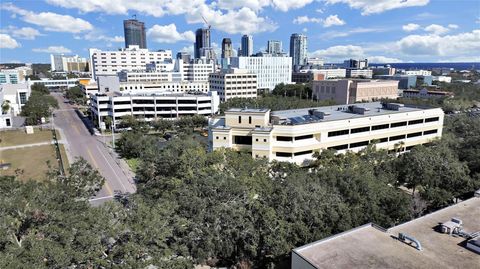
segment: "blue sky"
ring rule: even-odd
[[[255,52],[264,49],[268,40],[282,40],[284,50],[288,52],[289,36],[294,32],[307,34],[309,56],[324,58],[326,62],[338,62],[348,58],[368,57],[371,62],[480,62],[480,0],[259,0],[219,0],[213,1],[193,0],[19,0],[10,2],[2,0],[0,6],[0,63],[11,62],[49,62],[49,52],[61,52],[88,57],[88,48],[116,49],[124,46],[122,21],[136,14],[138,19],[146,22],[148,49],[170,49],[174,51],[191,51],[195,29],[204,26],[202,16],[206,18],[212,26],[212,42],[219,47],[223,37],[231,37],[235,48],[239,47],[241,34],[253,34]]]

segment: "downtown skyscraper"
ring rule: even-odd
[[[281,54],[283,49],[282,48],[282,42],[277,40],[268,40],[267,45],[267,53],[274,54],[274,55]]]
[[[305,65],[307,62],[307,36],[300,34],[295,33],[291,35],[290,40],[290,57],[292,57],[292,64],[293,66],[300,65]]]
[[[223,38],[222,43],[222,53],[221,57],[224,58],[228,58],[233,57],[233,51],[232,42],[230,38]]]
[[[146,36],[145,31],[145,26],[144,22],[141,22],[135,19],[130,19],[128,20],[124,20],[124,32],[125,44],[125,48],[127,48],[131,45],[138,45],[139,47],[144,49],[147,48]]]
[[[251,56],[253,53],[253,37],[250,35],[243,35],[241,39],[241,56],[245,56],[246,57]]]

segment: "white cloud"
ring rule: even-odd
[[[55,13],[49,12],[43,12],[37,13],[19,8],[14,5],[10,3],[8,4],[0,5],[0,9],[6,10],[18,15],[20,15],[22,20],[28,23],[40,26],[45,30],[50,31],[60,32],[79,33],[85,31],[92,30],[93,26],[88,22],[82,19],[73,17],[68,15],[63,15]]]
[[[375,33],[384,32],[388,29],[380,28],[369,28],[357,27],[359,28],[354,28],[349,30],[341,31],[330,31],[323,34],[320,36],[324,39],[331,39],[341,37],[345,37],[356,34],[367,33]]]
[[[154,41],[160,43],[175,43],[181,41],[186,41],[195,42],[195,34],[191,31],[186,31],[182,33],[178,32],[175,24],[171,24],[162,26],[160,25],[155,25],[151,28],[147,30],[147,35]]]
[[[329,48],[312,52],[311,55],[313,57],[318,57],[327,59],[332,60],[340,60],[350,58],[356,58],[361,57],[365,54],[363,48],[359,46],[351,45],[339,45],[337,46],[329,47]]]
[[[405,62],[397,58],[393,58],[382,56],[369,56],[368,59],[370,63],[398,63]]]
[[[478,56],[478,52],[480,51],[480,28],[471,32],[462,33],[455,35],[447,35],[443,36],[435,35],[410,35],[401,39],[395,43],[397,49],[402,53],[408,55],[416,55],[437,57],[440,56],[447,56],[452,57],[469,56],[473,57]]]
[[[410,24],[403,25],[402,28],[404,31],[409,32],[414,31],[420,28],[420,25],[412,23],[408,23]]]
[[[251,34],[276,30],[278,26],[266,17],[260,17],[252,10],[246,7],[244,7],[239,10],[229,10],[225,13],[219,10],[214,10],[205,5],[202,5],[191,9],[186,17],[188,23],[204,23],[202,16],[206,19],[213,29],[220,30],[232,34]]]
[[[83,12],[104,12],[110,14],[122,14],[126,15],[130,11],[138,12],[144,14],[159,17],[166,15],[185,15],[185,18],[188,23],[204,23],[202,16],[204,16],[211,25],[213,29],[232,34],[241,33],[251,34],[276,30],[277,26],[267,17],[263,17],[259,15],[259,9],[266,6],[270,6],[283,11],[293,8],[301,8],[314,0],[307,0],[294,1],[286,0],[266,0],[228,1],[219,1],[207,4],[205,0],[165,0],[161,1],[143,0],[132,1],[130,0],[84,0],[80,1],[76,0],[47,0],[48,3],[67,8],[75,8]]]
[[[1,29],[0,32],[12,35],[14,37],[21,39],[33,40],[38,36],[42,35],[39,31],[33,28],[29,27],[25,27],[19,28],[15,26],[9,26],[4,29]]]
[[[323,23],[323,27],[327,27],[336,26],[344,25],[345,23],[345,21],[344,21],[337,16],[339,15],[330,15],[325,19]]]
[[[428,4],[430,0],[323,0],[328,4],[334,4],[341,3],[348,4],[351,8],[358,9],[362,10],[361,15],[367,15],[379,13],[390,10],[400,8],[410,7],[415,6],[424,6]]]
[[[424,30],[431,33],[435,35],[441,35],[446,33],[450,30],[449,29],[443,26],[436,24],[432,24],[424,28]]]
[[[319,8],[315,10],[317,12],[323,14],[324,12],[324,10],[320,8]]]
[[[362,47],[354,45],[340,45],[336,46],[330,47],[326,49],[320,50],[315,51],[310,54],[313,57],[318,57],[323,58],[330,62],[343,62],[343,60],[353,58],[368,58],[369,62],[376,63],[389,63],[404,62],[397,58],[393,58],[382,56],[369,56]]]
[[[124,42],[124,38],[121,36],[108,36],[102,33],[103,32],[96,29],[94,30],[89,32],[82,36],[79,35],[75,35],[74,38],[78,40],[82,40],[83,39],[89,41],[97,41],[108,42],[110,46],[114,44],[110,44],[112,43],[120,43]]]
[[[177,15],[185,13],[192,7],[204,3],[204,0],[165,0],[161,1],[143,0],[138,0],[134,1],[128,0],[80,0],[47,0],[48,3],[51,4],[66,8],[75,8],[85,13],[92,12],[103,12],[109,14],[120,14],[127,15],[129,10],[156,17],[160,17],[166,15],[166,14]]]
[[[59,53],[57,54],[65,53],[69,53],[73,52],[69,49],[62,46],[50,46],[47,48],[36,48],[32,49],[33,52],[46,53],[50,53],[54,54]]]
[[[460,27],[458,25],[454,24],[448,24],[448,28],[454,29],[458,29]]]
[[[324,28],[330,27],[335,25],[339,26],[345,24],[345,21],[344,21],[337,16],[339,15],[331,15],[326,18],[327,19],[316,18],[305,16],[300,16],[296,17],[293,21],[294,24],[315,23],[322,23]]]
[[[242,1],[234,0],[218,0],[216,3],[217,6],[222,9],[234,9],[238,8],[247,7],[253,10],[257,11],[269,6],[281,11],[285,12],[292,9],[296,9],[301,8],[313,2],[313,0],[298,0],[294,1],[290,0],[246,0]]]
[[[307,16],[297,16],[293,21],[294,24],[314,23],[318,23],[322,22],[322,19],[318,18],[311,18]]]
[[[12,49],[20,47],[20,44],[8,34],[0,34],[0,48],[7,49]]]
[[[302,31],[304,32],[308,32],[308,29],[307,28],[303,28]]]

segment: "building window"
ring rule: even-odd
[[[292,155],[291,153],[285,152],[277,152],[275,153],[277,157],[291,157]]]
[[[343,135],[347,135],[349,134],[349,130],[347,129],[343,130],[341,130],[328,132],[328,137],[339,136]]]
[[[434,130],[428,130],[423,132],[423,135],[435,134],[439,131],[436,129],[432,129]]]
[[[20,92],[19,94],[20,100],[20,104],[25,104],[27,101],[27,93],[25,92]]]
[[[422,136],[422,132],[415,132],[417,133],[413,133],[407,134],[407,138],[415,137]]]
[[[387,129],[389,128],[389,124],[380,124],[382,125],[378,125],[372,126],[372,131],[376,130]]]
[[[238,123],[241,124],[241,116],[238,116]]]
[[[351,143],[350,146],[350,148],[354,148],[363,146],[367,146],[369,143],[369,141],[363,141],[361,142]]]
[[[337,150],[341,150],[348,149],[348,144],[342,144],[344,145],[340,145],[329,147],[328,148],[328,149]]]
[[[254,140],[257,142],[260,140],[257,138]]]
[[[253,123],[252,122],[252,118],[253,117],[249,116],[249,124]]]
[[[300,136],[295,137],[295,140],[300,140],[309,139],[313,138],[313,136],[311,133],[310,135],[306,135]]]
[[[367,132],[370,131],[370,127],[359,127],[361,128],[357,128],[351,129],[351,134],[363,132]]]
[[[226,140],[226,137],[223,137],[224,140]]]
[[[235,144],[248,145],[252,145],[252,137],[250,136],[234,136],[234,142]]]
[[[399,127],[402,126],[406,126],[407,124],[406,120],[405,122],[399,122],[393,123],[391,124],[391,128]]]
[[[294,156],[296,156],[310,154],[314,151],[311,150],[306,150],[308,151],[303,151],[294,153]]]
[[[9,118],[6,118],[5,123],[6,121],[6,126],[9,127],[11,126],[11,122]]]
[[[277,141],[292,141],[293,139],[293,137],[279,136],[276,137]]]
[[[267,142],[267,139],[263,139],[264,142]]]
[[[397,135],[399,136],[394,136],[390,137],[389,141],[393,141],[405,139],[405,135]]]
[[[425,120],[425,123],[430,122],[434,122],[439,121],[439,117],[434,117],[430,118],[426,118]]]
[[[423,123],[423,119],[418,119],[420,120],[412,120],[408,122],[408,125],[422,124]]]

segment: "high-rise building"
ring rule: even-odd
[[[273,40],[269,40],[267,43],[267,53],[274,54],[281,54],[283,49],[282,48],[282,43],[281,41]]]
[[[147,48],[145,29],[145,27],[144,22],[141,22],[135,19],[130,19],[128,20],[124,20],[124,30],[125,44],[125,48],[127,48],[131,45],[138,45],[139,47],[144,49]]]
[[[257,74],[257,81],[258,89],[272,91],[279,83],[290,84],[291,82],[292,71],[291,58],[289,57],[278,56],[258,57],[251,57],[232,57],[230,66],[233,68],[245,69],[252,74]]]
[[[253,53],[253,37],[250,35],[243,35],[241,39],[241,50],[242,54],[239,56],[245,56],[247,57],[252,55]]]
[[[307,62],[307,36],[300,34],[295,33],[291,35],[290,42],[290,57],[292,57],[292,64],[293,66],[300,65],[305,65]]]
[[[224,58],[228,58],[233,57],[233,50],[232,43],[230,38],[224,38],[222,41],[222,53],[221,57]]]
[[[356,60],[354,59],[344,60],[344,66],[345,68],[356,69],[364,69],[368,67],[368,60],[366,59],[360,60],[362,59]]]
[[[88,59],[77,56],[79,55],[68,56],[61,54],[51,54],[50,59],[51,57],[51,70],[53,71],[64,72],[85,72],[88,68]]]
[[[211,36],[209,28],[199,28],[198,30],[197,28],[195,35],[194,56],[197,59],[203,56],[204,57],[205,55],[202,55],[202,49],[209,48],[211,48],[211,44],[210,40]],[[203,54],[205,53],[205,50],[203,50]]]

